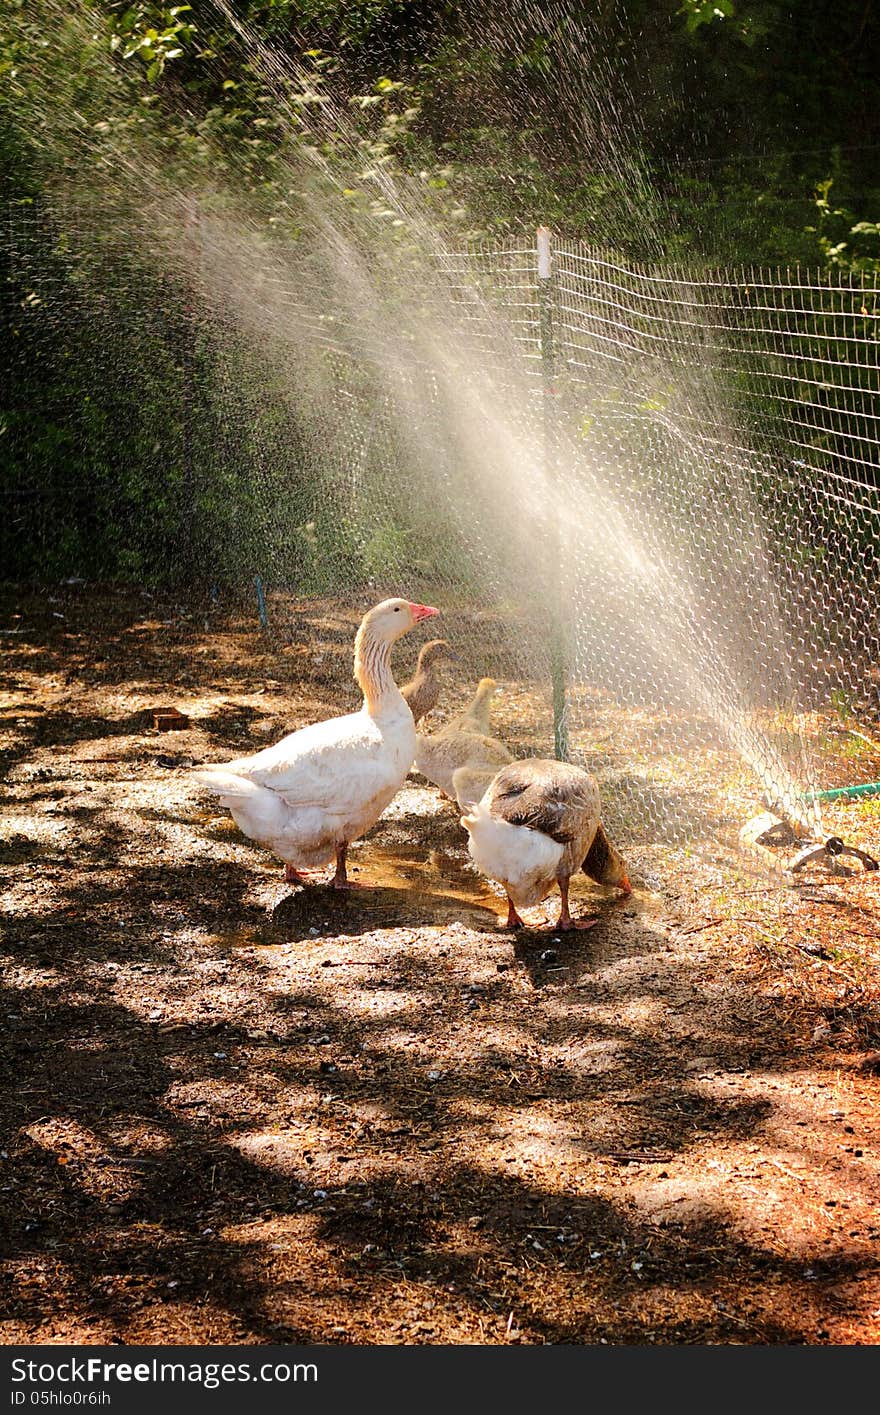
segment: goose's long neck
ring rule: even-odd
[[[365,705],[369,713],[374,716],[383,709],[403,701],[390,669],[390,646],[386,640],[374,637],[362,626],[358,632],[355,643],[354,676],[364,694]]]

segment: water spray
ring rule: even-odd
[[[106,209],[157,269],[174,271],[199,335],[184,376],[183,477],[185,502],[221,458],[229,494],[199,534],[231,548],[234,569],[258,563],[269,582],[311,591],[299,533],[322,502],[321,545],[334,591],[336,569],[404,582],[415,566],[451,596],[468,595],[463,628],[481,654],[510,658],[522,680],[553,683],[553,748],[559,759],[582,750],[603,712],[619,730],[627,766],[607,773],[609,808],[647,849],[734,825],[723,794],[726,752],[747,763],[794,828],[788,839],[833,861],[848,848],[834,836],[822,846],[821,793],[805,724],[794,717],[776,737],[761,719],[762,706],[801,701],[801,664],[822,647],[808,579],[784,539],[802,482],[748,428],[732,401],[728,373],[785,379],[775,361],[776,334],[821,337],[789,299],[777,301],[785,282],[721,272],[715,277],[632,263],[538,229],[477,250],[443,231],[414,176],[365,159],[363,142],[331,95],[298,104],[309,75],[255,33],[220,0],[286,125],[285,175],[269,213],[236,169],[164,169],[119,130],[103,172],[123,174]],[[692,790],[686,776],[692,736],[717,759]],[[811,488],[817,522],[828,532],[836,506],[825,479]],[[614,124],[592,126],[601,141],[596,170],[616,165]],[[563,68],[573,86],[591,70],[573,48]],[[263,578],[253,576],[260,624],[269,627]],[[239,498],[252,516],[246,541],[233,514]],[[790,621],[793,593],[801,596],[800,616]],[[97,219],[84,204],[83,231]]]

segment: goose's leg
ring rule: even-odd
[[[330,883],[333,889],[343,890],[349,887],[349,882],[347,877],[346,864],[347,843],[342,843],[336,847],[336,866],[335,873]]]
[[[510,929],[517,929],[525,927],[524,922],[519,915],[512,900],[508,893],[508,914],[507,919],[503,927]]]
[[[336,847],[336,871],[330,883],[331,888],[341,891],[363,888],[358,882],[347,879],[346,858],[348,843],[344,842]]]
[[[561,910],[559,918],[556,924],[551,926],[551,931],[567,931],[575,929],[586,929],[592,927],[597,921],[596,919],[582,920],[576,920],[571,916],[568,897],[569,889],[569,877],[559,878],[557,882],[559,886],[561,898]]]

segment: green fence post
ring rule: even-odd
[[[555,299],[550,229],[542,226],[537,231],[538,300],[543,392],[543,445],[545,470],[551,485],[556,481],[558,455],[557,407],[555,381],[554,309]],[[561,572],[562,538],[555,502],[551,500],[554,518],[550,542],[551,574],[551,672],[553,696],[554,750],[557,760],[567,760],[569,755],[567,723],[566,669],[565,634],[563,616]]]
[[[180,323],[179,364],[181,380],[181,447],[182,501],[180,521],[181,548],[187,578],[190,583],[194,574],[196,504],[194,462],[194,410],[193,387],[195,377],[197,313],[197,280],[199,241],[198,217],[194,205],[190,204],[186,214],[183,235],[184,267],[184,287]]]

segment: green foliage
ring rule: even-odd
[[[815,201],[817,223],[806,227],[807,233],[814,234],[824,262],[828,267],[866,274],[880,274],[880,223],[855,219],[854,213],[845,206],[832,204],[830,196],[834,181],[833,175],[819,183],[816,189]]]
[[[692,35],[702,26],[720,20],[733,18],[735,14],[734,6],[731,0],[683,0],[678,13],[684,16],[687,32]]]
[[[829,697],[830,705],[843,723],[858,720],[852,695],[845,689],[840,687],[832,690]]]
[[[121,3],[111,5],[110,34],[110,50],[125,59],[137,57],[145,66],[147,80],[153,82],[163,74],[166,64],[183,56],[185,47],[193,41],[197,31],[192,19],[192,8],[188,5],[167,7],[154,5]]]
[[[400,174],[452,240],[506,234],[541,222],[640,258],[664,256],[697,264],[802,262],[871,276],[880,270],[880,183],[875,175],[878,80],[872,46],[880,19],[863,0],[801,0],[629,0],[627,5],[512,4],[430,5],[404,0],[237,0],[236,20],[283,57],[285,72],[270,74],[220,7],[112,0],[61,8],[52,0],[5,0],[0,36],[0,174],[13,202],[39,204],[43,194],[85,189],[94,204],[108,203],[102,174],[111,173],[136,212],[158,183],[207,191],[230,175],[253,223],[292,241],[301,229],[306,150],[352,206],[369,209],[403,242],[399,214],[380,194],[384,174]],[[357,580],[391,558],[417,557],[428,574],[431,552],[392,525],[348,525],[285,421],[280,400],[258,396],[242,370],[234,428],[217,426],[216,410],[191,391],[213,385],[216,354],[206,333],[187,326],[150,258],[143,256],[129,286],[141,292],[136,318],[105,273],[120,256],[109,244],[80,266],[62,256],[41,281],[17,268],[0,271],[6,318],[0,340],[0,475],[14,512],[0,529],[9,574],[171,578],[180,571],[215,579],[278,571],[309,587]],[[877,337],[870,309],[865,332]],[[245,434],[260,427],[261,446]]]
[[[661,0],[582,9],[558,3],[532,10],[513,1],[508,25],[492,7],[416,6],[397,0],[251,0],[235,8],[241,22],[298,68],[298,77],[270,82],[221,9],[111,0],[61,21],[49,0],[6,0],[10,18],[0,39],[0,161],[22,173],[65,168],[73,151],[111,152],[125,132],[173,162],[229,163],[263,195],[283,188],[284,158],[307,134],[297,131],[296,114],[324,113],[319,144],[330,161],[345,147],[334,125],[332,99],[359,132],[362,161],[345,185],[362,197],[376,173],[396,163],[420,182],[436,214],[470,236],[547,220],[562,230],[649,255],[660,239],[668,253],[752,261],[802,259],[811,192],[827,173],[829,152],[837,143],[847,210],[869,214],[876,190],[871,144],[878,86],[869,43],[877,22],[860,0],[842,0],[831,23],[823,0],[803,0],[796,14],[779,0]],[[608,154],[600,137],[611,122],[620,128],[620,139]],[[287,84],[286,113],[279,112],[279,84]],[[872,233],[862,228],[857,257]]]

